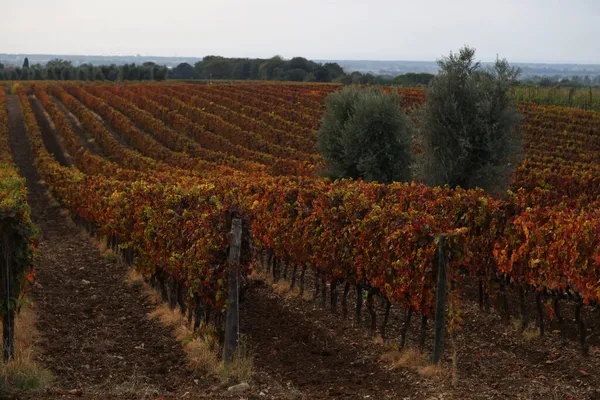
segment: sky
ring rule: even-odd
[[[497,55],[513,62],[551,62],[600,64],[600,0],[428,0],[210,0],[34,0],[18,1],[10,0],[3,3],[0,27],[0,53],[177,56],[200,57],[211,55],[234,57],[266,58],[277,54],[287,58],[301,56],[312,59],[361,60],[404,60],[427,61],[437,59],[465,45],[477,48],[477,57],[483,61],[493,61]]]

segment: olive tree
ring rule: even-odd
[[[330,94],[325,101],[325,113],[318,133],[317,146],[326,163],[325,175],[335,178],[350,178],[387,183],[410,179],[410,165],[412,158],[412,124],[401,108],[401,96],[396,93],[386,93],[376,88],[363,88],[348,86],[337,92]]]
[[[420,180],[433,186],[447,184],[453,187],[459,186],[465,188],[481,187],[491,192],[502,193],[506,188],[511,176],[521,157],[523,143],[520,133],[521,116],[517,112],[509,94],[509,89],[515,85],[520,71],[511,67],[505,59],[498,59],[491,68],[484,69],[479,62],[474,62],[475,50],[464,46],[457,55],[452,53],[438,61],[440,71],[430,83],[426,91],[426,102],[416,113],[418,124],[416,139],[417,157],[415,173]]]

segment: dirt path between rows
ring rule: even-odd
[[[95,245],[65,216],[60,207],[46,196],[46,189],[39,181],[28,142],[18,98],[11,95],[8,100],[9,129],[11,149],[22,176],[26,178],[29,192],[28,201],[32,208],[33,220],[40,229],[39,253],[34,261],[38,285],[33,291],[42,339],[39,361],[52,370],[56,377],[55,386],[64,390],[81,389],[85,398],[113,398],[170,395],[197,391],[193,378],[185,368],[184,353],[169,331],[146,317],[152,305],[142,291],[124,284],[126,269],[118,263],[105,259]]]
[[[295,389],[308,399],[425,399],[430,392],[430,387],[418,385],[420,378],[417,374],[404,368],[390,369],[388,365],[380,360],[382,349],[362,330],[353,328],[351,324],[344,324],[314,303],[275,294],[272,289],[260,281],[256,281],[248,292],[246,301],[241,305],[241,332],[249,337],[249,341],[255,348],[257,355],[254,362],[257,367],[288,387]]]

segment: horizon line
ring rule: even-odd
[[[173,56],[157,55],[125,54],[96,54],[66,53],[0,53],[0,56],[4,55],[13,56],[60,56],[75,57],[79,56],[88,57],[116,57],[161,58],[192,59],[202,59],[208,56],[214,56],[233,59],[262,59],[266,60],[279,55],[277,54],[270,57],[250,57],[236,56],[232,57],[215,54],[210,54],[203,56],[187,56],[171,55]],[[281,57],[288,60],[295,57],[300,57],[305,58],[311,61],[324,62],[342,62],[346,61],[353,62],[399,62],[430,63],[436,63],[438,59],[432,60],[390,59],[348,58],[310,58],[302,56],[296,56],[289,58]],[[596,66],[600,67],[600,63],[569,61],[516,61],[508,60],[512,64],[536,64],[559,65],[579,65]],[[479,60],[483,63],[492,63],[495,61]]]

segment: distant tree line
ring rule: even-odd
[[[132,63],[119,66],[114,64],[96,66],[89,64],[74,66],[71,61],[56,59],[49,61],[46,65],[30,64],[26,57],[22,67],[5,66],[0,63],[0,80],[72,80],[95,81],[143,80],[190,79],[291,81],[300,82],[336,82],[346,84],[379,84],[390,85],[395,84],[408,86],[427,85],[434,75],[422,73],[409,73],[395,77],[378,76],[368,73],[354,72],[347,74],[338,63],[318,63],[302,57],[295,57],[287,61],[278,55],[269,59],[227,58],[216,56],[208,56],[196,64],[182,63],[172,69],[150,62],[139,65]]]
[[[22,67],[13,67],[5,66],[0,63],[0,80],[72,80],[95,81],[142,80],[164,80],[168,78],[169,70],[166,66],[161,66],[151,62],[146,62],[141,65],[129,64],[118,66],[114,64],[108,65],[94,66],[90,64],[83,64],[75,67],[72,62],[59,59],[50,60],[46,65],[38,64],[29,65],[29,61],[26,57]]]
[[[336,63],[318,63],[302,57],[295,57],[287,61],[278,55],[269,59],[228,58],[217,56],[205,56],[202,61],[198,62],[193,66],[187,63],[182,63],[171,70],[170,79],[201,79],[252,80],[271,80],[305,82],[332,82],[337,81],[346,75],[341,67]]]
[[[569,77],[553,76],[532,76],[523,80],[523,84],[530,84],[544,88],[584,88],[600,86],[600,76],[591,77],[586,75],[587,76],[573,76]]]

